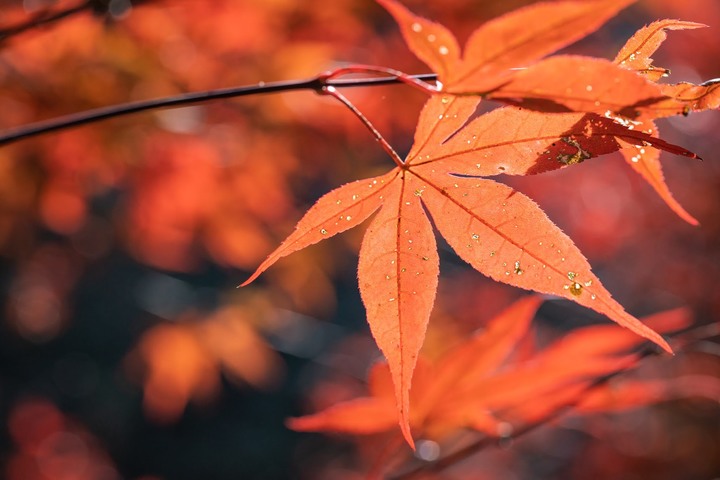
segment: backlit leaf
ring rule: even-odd
[[[634,130],[611,118],[575,113],[548,117],[510,107],[481,116],[465,126],[468,117],[473,113],[478,100],[439,94],[432,97],[422,110],[414,144],[404,164],[385,175],[343,186],[320,199],[299,223],[294,233],[267,259],[245,285],[280,257],[355,225],[379,208],[365,235],[359,254],[358,281],[372,334],[387,359],[393,383],[401,430],[411,446],[410,386],[438,286],[439,261],[430,219],[461,258],[492,279],[530,290],[564,297],[601,313],[670,351],[662,337],[626,312],[604,288],[577,247],[531,199],[505,185],[491,180],[461,176],[466,174],[531,173],[570,165],[601,154],[616,151],[633,142],[647,141],[659,147],[692,156],[690,152]],[[503,158],[505,170],[498,169],[497,158]]]
[[[656,81],[669,74],[668,70],[653,65],[651,56],[667,37],[666,30],[680,30],[701,28],[707,26],[699,23],[667,19],[654,22],[638,30],[626,43],[617,54],[613,62],[625,68],[641,73],[651,80]]]
[[[598,28],[620,10],[635,0],[614,0],[566,1],[540,3],[516,10],[485,23],[470,36],[461,58],[459,48],[454,36],[442,26],[415,15],[395,0],[378,0],[393,16],[398,23],[409,48],[422,60],[437,72],[445,90],[450,93],[484,93],[499,87],[516,73],[515,69],[523,67],[585,36]]]

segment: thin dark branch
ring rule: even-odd
[[[0,146],[4,145],[26,138],[32,137],[51,132],[79,126],[102,120],[154,109],[192,104],[219,99],[288,91],[311,90],[321,93],[324,87],[363,87],[402,83],[397,77],[367,78],[324,81],[322,76],[310,79],[278,82],[260,83],[256,85],[244,86],[190,93],[99,108],[26,125],[0,133]],[[435,74],[422,74],[408,77],[421,81],[432,81],[437,78]]]
[[[44,10],[37,13],[24,22],[16,25],[0,29],[0,43],[13,36],[23,33],[32,29],[58,21],[82,12],[91,9],[93,4],[92,0],[86,0],[78,5],[57,11]]]

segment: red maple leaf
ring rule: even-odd
[[[462,52],[453,34],[442,25],[415,15],[395,0],[376,0],[391,13],[399,25],[410,50],[436,72],[443,92],[466,95],[473,94],[546,112],[579,111],[601,113],[611,111],[632,118],[654,107],[666,97],[660,86],[635,72],[607,60],[582,56],[560,55],[544,59],[548,55],[591,33],[634,0],[606,0],[542,2],[519,9],[485,23],[472,33]]]
[[[434,301],[439,273],[439,260],[430,218],[457,254],[477,270],[498,281],[534,291],[561,296],[605,314],[613,320],[669,350],[664,339],[626,312],[606,291],[579,250],[531,199],[503,184],[476,176],[502,173],[525,174],[555,169],[641,142],[689,156],[694,154],[643,133],[628,129],[610,119],[593,114],[573,113],[550,115],[509,107],[493,111],[466,123],[475,110],[478,98],[434,95],[421,112],[413,146],[405,161],[385,175],[347,184],[325,195],[305,214],[294,231],[243,285],[251,282],[278,259],[355,226],[379,209],[365,236],[360,251],[358,274],[359,286],[373,336],[390,364],[402,431],[412,446],[409,424],[409,388]]]
[[[720,104],[720,81],[716,80],[699,85],[684,82],[670,85],[658,85],[667,98],[653,105],[634,120],[627,119],[623,120],[635,128],[655,136],[659,135],[658,128],[652,119],[681,114],[686,115],[693,111],[717,108]],[[652,55],[667,37],[666,30],[682,30],[702,28],[706,25],[693,22],[666,19],[657,21],[638,30],[621,49],[614,60],[615,64],[638,73],[654,82],[670,75],[670,70],[653,65]],[[621,150],[623,155],[629,165],[645,179],[676,214],[692,225],[698,225],[698,221],[693,217],[675,200],[666,184],[659,159],[660,151],[650,146],[639,145]]]

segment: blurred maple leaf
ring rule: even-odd
[[[416,436],[441,441],[466,426],[495,438],[506,436],[535,422],[541,422],[569,405],[583,405],[577,411],[581,413],[615,410],[621,407],[639,406],[683,396],[701,395],[711,398],[718,387],[717,382],[702,386],[698,379],[679,380],[661,389],[655,382],[635,381],[614,389],[618,392],[614,397],[606,387],[591,389],[600,377],[631,367],[641,356],[636,348],[643,343],[641,338],[616,326],[593,326],[580,329],[531,355],[511,356],[512,352],[527,339],[530,323],[541,301],[540,297],[530,296],[517,301],[489,322],[486,329],[450,351],[433,363],[418,361],[417,377],[410,395],[413,412],[410,422]],[[368,378],[370,396],[342,402],[315,414],[288,419],[287,425],[294,430],[367,434],[393,431],[397,426],[390,369],[386,362],[374,364]],[[677,309],[646,317],[646,323],[661,332],[666,333],[686,327],[691,319],[686,309]]]
[[[138,345],[128,358],[130,371],[143,370],[144,408],[149,416],[161,422],[172,422],[178,419],[189,401],[204,403],[215,397],[220,389],[220,375],[222,371],[231,380],[246,383],[257,389],[273,389],[283,374],[283,362],[247,321],[242,310],[234,307],[226,307],[204,319],[174,324],[162,324],[152,328],[144,334]]]
[[[10,412],[7,427],[15,448],[13,453],[6,456],[3,467],[3,478],[10,480],[95,480],[99,478],[115,477],[119,475],[112,460],[99,441],[88,429],[64,414],[49,401],[32,397],[14,405]]]

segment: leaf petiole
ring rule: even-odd
[[[396,164],[399,167],[403,167],[404,163],[397,153],[382,135],[357,107],[355,107],[353,103],[342,94],[332,85],[328,85],[323,87],[319,92],[321,94],[332,96],[349,108],[354,113],[373,135],[383,148]]]

